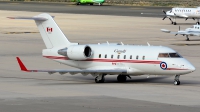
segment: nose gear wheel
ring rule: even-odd
[[[180,85],[180,83],[179,79],[180,75],[176,75],[174,81],[174,85]]]

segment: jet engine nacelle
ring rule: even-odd
[[[91,57],[93,53],[91,48],[89,47],[91,46],[85,45],[76,45],[74,46],[70,46],[70,47],[58,50],[58,54],[65,56],[70,59],[73,60],[85,60]]]

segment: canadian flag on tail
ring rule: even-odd
[[[51,33],[53,30],[53,28],[49,27],[46,28],[46,29],[48,33]]]

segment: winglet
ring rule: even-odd
[[[29,70],[27,70],[27,69],[20,59],[21,58],[17,57],[16,58],[21,69],[21,71],[24,71],[29,72]]]

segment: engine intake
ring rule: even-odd
[[[91,57],[93,53],[91,47],[87,45],[76,45],[74,46],[70,46],[70,47],[58,50],[58,54],[65,56],[72,60],[83,60],[87,59]]]

